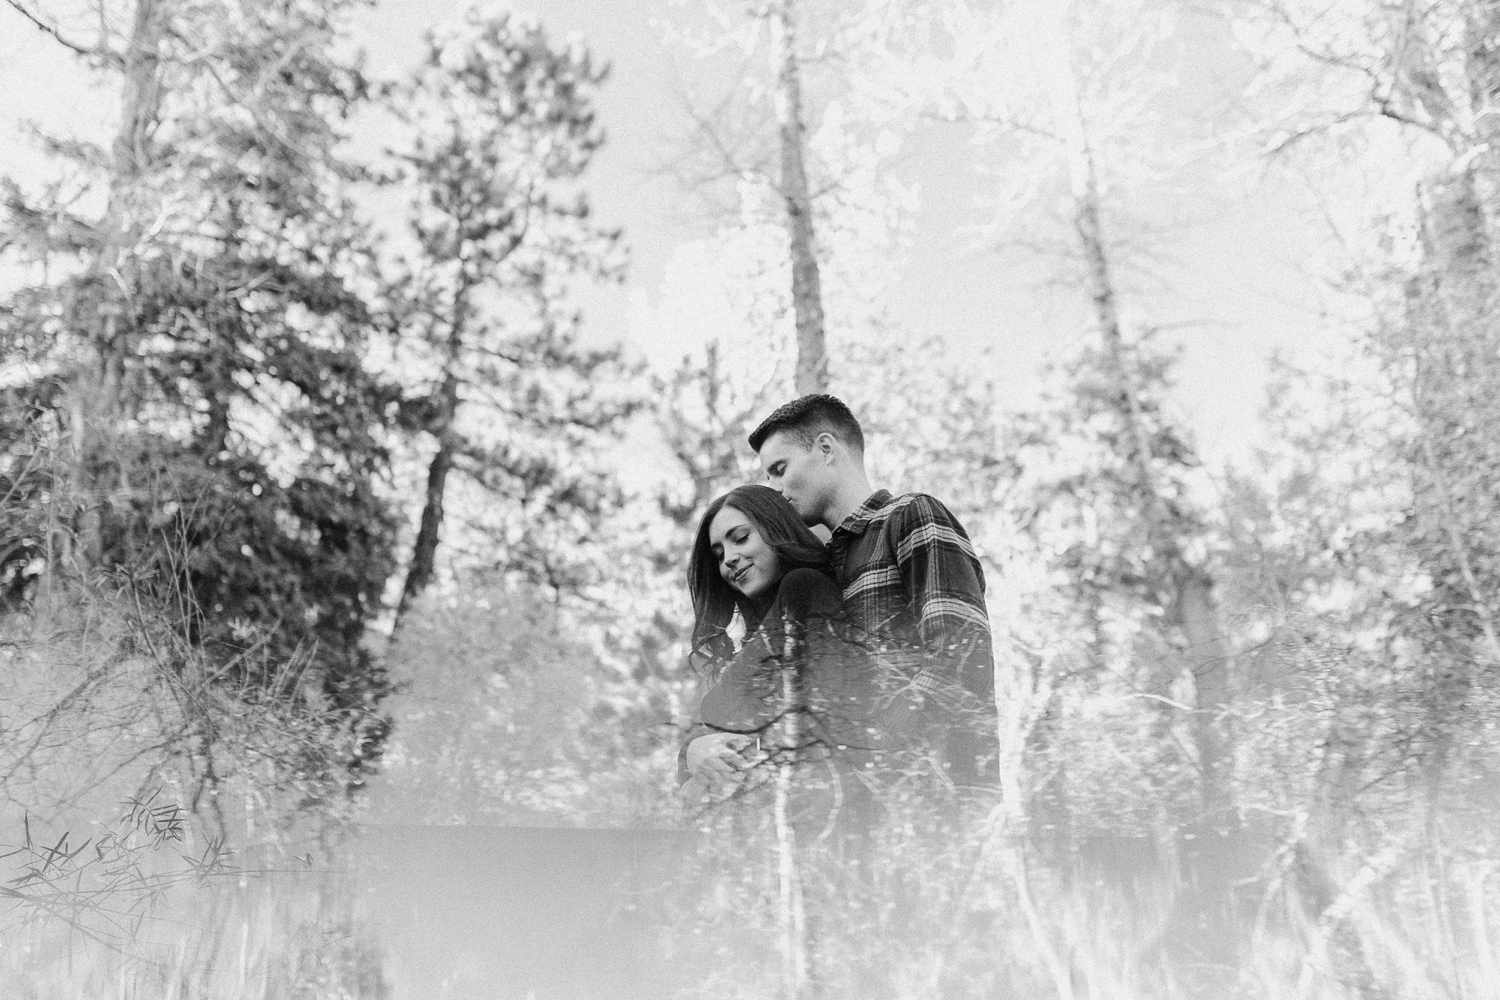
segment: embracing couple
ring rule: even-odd
[[[708,688],[679,758],[683,794],[690,804],[720,801],[756,784],[758,764],[792,758],[841,804],[868,812],[883,791],[905,781],[952,790],[987,786],[994,763],[993,664],[982,568],[963,526],[932,496],[873,490],[865,470],[863,430],[847,406],[832,395],[803,396],[775,410],[748,438],[769,484],[738,487],[710,503],[697,532],[687,576],[694,609],[693,659]],[[830,533],[826,544],[808,527],[820,525]]]

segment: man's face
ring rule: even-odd
[[[758,456],[768,485],[781,493],[806,524],[819,524],[830,502],[835,482],[834,470],[823,449],[817,446],[807,447],[785,432],[778,431],[763,442]]]

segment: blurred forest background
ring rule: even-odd
[[[1005,836],[1034,846],[1000,864],[991,896],[949,886],[933,904],[1017,915],[1009,956],[912,950],[901,996],[996,995],[1005,983],[1063,996],[1175,996],[1193,976],[1159,958],[1161,928],[1122,929],[1078,888],[1027,889],[1026,863],[1118,837],[1150,841],[1168,854],[1215,831],[1255,828],[1270,845],[1247,927],[1261,964],[1234,974],[1243,996],[1495,996],[1500,615],[1500,6],[1489,0],[777,0],[642,4],[626,38],[650,37],[675,70],[641,120],[606,116],[613,76],[590,40],[499,4],[452,12],[394,68],[370,66],[383,6],[348,0],[5,0],[0,28],[13,56],[88,85],[75,115],[41,115],[45,88],[10,77],[0,251],[0,779],[5,841],[23,848],[17,913],[62,904],[60,874],[103,878],[67,842],[129,867],[170,841],[211,869],[219,856],[284,858],[359,822],[671,827],[677,739],[695,705],[684,569],[692,528],[708,499],[757,475],[745,433],[795,392],[832,390],[864,420],[874,481],[943,498],[966,525],[985,559],[996,638]],[[599,188],[594,162],[621,141],[646,152],[651,286],[632,276],[633,233],[591,208],[634,196]],[[307,996],[364,995],[356,979],[327,981]],[[1264,227],[1237,244],[1214,228],[1228,218]]]

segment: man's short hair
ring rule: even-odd
[[[779,407],[750,434],[748,440],[753,450],[758,453],[766,440],[775,433],[784,432],[805,447],[811,447],[819,434],[830,433],[853,451],[864,454],[864,439],[860,424],[846,404],[834,396],[826,394],[813,394],[803,396]]]

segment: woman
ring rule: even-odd
[[[849,747],[868,731],[868,703],[861,693],[861,658],[839,628],[841,598],[825,547],[776,490],[755,485],[739,487],[711,503],[698,528],[687,578],[695,612],[692,658],[709,685],[681,758],[685,798],[719,797],[742,786],[745,773],[776,750],[794,746],[801,761],[824,761],[826,777],[847,769]],[[743,642],[737,646],[729,630],[737,611],[744,624]],[[852,805],[851,796],[840,791],[838,798]]]

